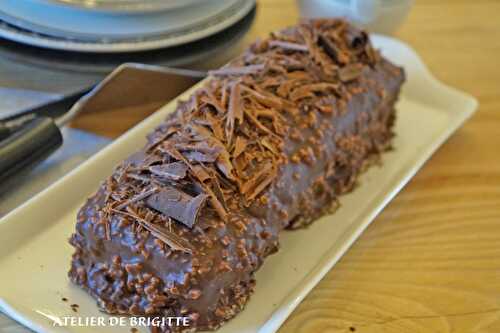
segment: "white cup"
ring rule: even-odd
[[[392,34],[405,20],[413,4],[413,0],[297,0],[303,18],[343,17],[354,24],[362,27],[372,32],[387,34]]]

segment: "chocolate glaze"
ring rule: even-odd
[[[315,20],[271,35],[269,39],[255,43],[246,53],[226,66],[212,73],[214,77],[210,80],[149,136],[146,147],[119,165],[115,171],[87,201],[78,214],[75,232],[70,241],[75,248],[69,278],[94,296],[102,310],[116,314],[142,315],[191,316],[191,331],[217,328],[243,308],[255,284],[253,276],[267,255],[278,250],[278,235],[284,229],[304,226],[328,211],[339,195],[352,189],[360,172],[390,146],[395,115],[394,105],[404,78],[403,71],[382,58],[371,46],[367,35],[340,20]],[[188,223],[175,220],[180,214],[176,205],[174,217],[150,196],[172,186],[189,198],[200,196],[209,198],[198,214],[189,214]]]

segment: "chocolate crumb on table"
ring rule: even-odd
[[[71,304],[70,306],[73,312],[76,312],[74,313],[78,312],[79,305],[77,304]]]
[[[140,316],[189,316],[191,331],[216,329],[243,309],[254,288],[254,274],[266,257],[278,250],[278,235],[284,229],[295,229],[307,225],[332,209],[339,196],[353,189],[359,174],[378,159],[381,153],[390,148],[395,114],[394,106],[404,79],[402,69],[390,63],[374,50],[366,33],[339,19],[308,21],[272,34],[269,38],[255,43],[242,55],[227,65],[210,73],[211,77],[158,126],[148,137],[147,145],[120,164],[79,211],[75,231],[70,241],[75,248],[69,278],[96,299],[100,308],[107,313]],[[181,331],[187,328],[173,327],[171,331]]]

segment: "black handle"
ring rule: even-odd
[[[51,118],[45,117],[37,117],[25,125],[6,139],[0,142],[0,183],[3,182],[14,175],[35,165],[49,155],[61,145],[63,141],[62,135],[59,129]]]

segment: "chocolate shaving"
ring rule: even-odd
[[[181,161],[188,166],[191,171],[193,171],[195,177],[197,173],[195,168],[186,157],[185,157],[174,147],[169,143],[167,143],[163,145],[164,150],[165,150],[168,154],[176,159]]]
[[[149,171],[153,174],[160,177],[171,180],[179,180],[185,178],[188,168],[184,163],[180,162],[172,162],[172,163],[161,165],[157,165],[149,167]]]
[[[147,146],[145,150],[148,152],[151,151],[178,131],[177,127],[172,123],[167,123],[162,126],[168,126],[167,129],[166,133],[161,133],[159,134],[155,133],[151,136],[147,137],[150,142]]]
[[[265,126],[253,115],[247,110],[246,109],[244,113],[254,125],[263,132],[270,135],[275,135],[272,131]]]
[[[359,64],[350,64],[340,68],[338,71],[339,79],[343,82],[348,82],[356,79],[362,74],[363,66]]]
[[[337,63],[341,64],[345,64],[347,61],[345,54],[338,48],[336,44],[326,37],[322,35],[319,35],[318,39],[318,43],[323,49],[328,56]]]
[[[207,180],[211,178],[211,177],[207,171],[205,169],[202,164],[197,164],[199,165],[194,165],[192,168],[193,175],[201,182],[203,183]]]
[[[129,178],[141,181],[145,183],[147,183],[151,181],[151,179],[146,176],[141,175],[132,173],[128,173],[127,172],[126,177]]]
[[[202,126],[198,126],[194,125],[195,126],[191,126],[192,130],[196,132],[200,137],[200,139],[206,140],[209,144],[220,148],[220,151],[217,157],[215,162],[217,166],[224,174],[229,180],[234,180],[233,167],[231,163],[229,154],[224,144],[211,135],[209,131]]]
[[[209,71],[209,75],[218,76],[244,75],[255,74],[265,69],[265,65],[263,64],[259,64],[255,65],[251,65],[240,67],[224,67],[217,70],[215,70]]]
[[[228,211],[228,206],[227,206],[225,198],[217,178],[218,177],[214,177],[212,181],[213,186],[212,187],[214,193],[219,201],[223,207],[225,211]]]
[[[228,93],[228,80],[229,79],[225,78],[223,80],[222,78],[221,91],[222,89],[221,96],[221,104],[224,106],[226,106],[228,101],[229,96]]]
[[[225,108],[220,104],[218,100],[214,95],[209,89],[203,89],[205,90],[200,90],[206,95],[204,95],[200,97],[200,101],[206,104],[211,105],[220,113],[225,113]]]
[[[227,141],[229,145],[231,143],[235,125],[235,121],[238,120],[238,123],[241,124],[243,120],[243,113],[242,109],[241,100],[240,84],[235,83],[231,89],[229,100],[228,113],[226,121],[226,128],[225,126]]]
[[[215,136],[218,140],[223,140],[224,138],[224,132],[222,127],[221,122],[218,118],[214,117],[211,113],[207,112],[206,117],[213,132]],[[222,104],[225,105],[225,103]]]
[[[177,160],[184,162],[186,165],[190,166],[190,165],[183,155],[173,146],[171,142],[166,142],[163,144],[163,148],[169,155]]]
[[[239,135],[236,139],[233,152],[232,151],[232,155],[233,159],[238,157],[245,149],[247,147],[248,141],[244,138],[240,136]]]
[[[241,177],[243,176],[243,173],[247,166],[249,162],[249,160],[246,153],[243,153],[238,156],[238,157],[234,159],[234,164],[238,175]]]
[[[116,210],[121,210],[129,205],[142,200],[157,192],[159,188],[154,188],[152,189],[146,190],[138,194],[127,200],[115,207]]]
[[[266,94],[258,92],[246,86],[242,86],[242,87],[246,93],[247,92],[251,94],[255,99],[257,101],[261,104],[267,107],[273,108],[278,110],[282,110],[287,103],[276,95]]]
[[[203,183],[202,176],[206,176],[199,170],[203,170],[198,168],[197,168],[188,162],[179,151],[170,145],[167,143],[163,145],[165,150],[173,157],[184,162],[190,169],[195,177],[197,177],[200,181],[199,185],[203,188],[210,198],[210,202],[213,207],[216,211],[220,218],[224,221],[226,221],[228,215],[222,204],[218,200],[216,196],[210,188]]]
[[[204,126],[193,125],[189,128],[197,134],[197,139],[205,141],[204,144],[209,146],[218,151],[217,160],[221,159],[227,159],[229,158],[227,150],[224,144],[219,140],[212,135]]]
[[[295,43],[280,41],[277,40],[273,40],[269,42],[269,46],[272,47],[277,47],[286,50],[303,52],[307,52],[308,51],[308,47],[306,45]]]
[[[264,190],[267,186],[271,184],[271,182],[275,179],[276,175],[274,172],[269,172],[271,173],[266,174],[264,178],[262,180],[253,190],[246,198],[248,201],[252,200]]]
[[[262,145],[263,146],[273,153],[273,154],[278,155],[278,152],[275,147],[270,141],[269,137],[264,137],[260,142]]]
[[[265,164],[261,170],[256,173],[246,182],[239,188],[242,194],[246,195],[247,200],[251,200],[257,196],[261,191],[265,189],[266,186],[270,184],[270,183],[274,178],[273,163],[269,163]]]
[[[217,159],[216,164],[218,168],[227,178],[231,180],[235,180],[233,173],[233,166],[230,160],[230,156],[228,152],[225,150],[224,152],[219,155]]]
[[[188,194],[171,187],[161,188],[160,191],[148,197],[146,201],[147,206],[160,212],[167,216],[172,218],[180,222],[191,229],[195,224],[202,207],[203,207],[207,198],[206,194],[200,194],[195,197],[193,197]]]
[[[301,81],[292,79],[284,82],[277,88],[277,94],[283,98],[287,98],[289,96],[290,92],[294,87],[300,83],[300,82]]]
[[[313,97],[315,92],[325,92],[329,90],[336,92],[339,86],[337,84],[327,83],[315,83],[313,84],[309,84],[301,86],[293,90],[290,94],[290,99],[293,101],[297,101],[304,98],[309,97]]]
[[[211,204],[212,205],[219,216],[223,221],[227,221],[227,217],[228,215],[227,211],[217,197],[217,196],[206,184],[200,183],[199,182],[200,187],[202,187],[205,192],[209,195],[209,199]]]
[[[177,235],[166,228],[160,226],[148,221],[145,219],[138,216],[136,212],[131,209],[127,209],[128,212],[112,209],[113,212],[127,216],[133,218],[137,222],[145,229],[149,231],[153,236],[157,238],[168,246],[173,250],[181,251],[187,253],[192,253],[193,246],[186,240],[181,238]]]

